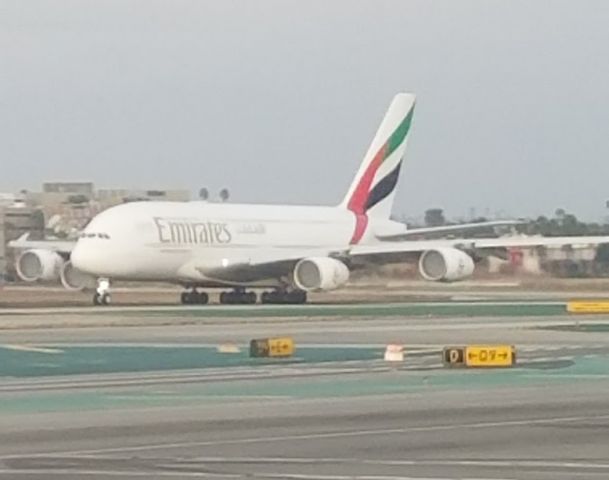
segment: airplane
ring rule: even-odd
[[[92,303],[99,306],[110,303],[110,280],[124,280],[166,282],[180,284],[186,288],[180,297],[183,304],[208,304],[209,298],[206,288],[225,288],[220,297],[221,304],[295,304],[306,303],[308,292],[334,290],[348,283],[351,271],[379,264],[417,262],[421,276],[429,281],[458,281],[470,277],[474,270],[474,260],[485,255],[503,255],[507,248],[581,243],[592,244],[609,243],[609,237],[503,237],[499,238],[412,240],[428,233],[450,233],[484,227],[522,223],[513,221],[501,221],[409,230],[404,224],[390,220],[390,216],[413,119],[416,95],[400,92],[393,99],[350,187],[341,203],[336,206],[304,206],[237,204],[196,202],[134,202],[116,206],[102,212],[92,219],[75,243],[46,247],[23,239],[12,246],[26,249],[18,259],[18,273],[30,279],[39,278],[48,279],[59,273],[65,286],[74,287],[78,281],[70,281],[71,276],[84,275],[98,280]],[[251,288],[267,289],[259,297]]]

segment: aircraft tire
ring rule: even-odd
[[[209,295],[205,292],[201,292],[197,294],[197,303],[200,305],[204,305],[208,304],[209,300]]]
[[[105,306],[110,304],[111,300],[110,294],[106,293],[102,294],[100,294],[96,292],[93,297],[93,304],[96,306]]]
[[[302,290],[294,290],[290,291],[273,291],[263,292],[261,296],[261,304],[303,304],[307,302],[307,292]]]

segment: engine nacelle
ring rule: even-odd
[[[62,284],[66,289],[74,291],[81,291],[85,289],[91,289],[95,287],[96,281],[94,277],[80,271],[74,267],[71,261],[66,261],[62,266],[60,270],[60,279]]]
[[[57,253],[50,250],[39,249],[25,250],[17,259],[16,264],[16,270],[19,277],[24,281],[31,282],[42,280],[48,281],[51,280],[57,280],[60,276],[60,272],[64,262],[63,258]]]
[[[350,273],[348,267],[340,261],[329,257],[316,257],[314,258],[306,258],[298,262],[294,270],[294,281],[297,287],[302,290],[307,291],[332,290],[340,287],[347,283]]]
[[[471,276],[474,271],[474,260],[466,253],[457,249],[448,247],[428,250],[423,253],[419,260],[419,269],[420,273],[424,279],[432,281],[446,281],[448,282],[462,280]]]

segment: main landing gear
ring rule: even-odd
[[[109,279],[105,278],[100,278],[97,282],[97,287],[93,297],[93,304],[96,306],[104,305],[109,305],[111,302],[110,287],[110,283]]]
[[[257,296],[255,292],[248,292],[242,288],[237,288],[232,291],[226,292],[222,292],[219,299],[221,304],[244,305],[251,305],[257,303]]]
[[[261,304],[303,304],[307,302],[307,292],[300,290],[277,289],[277,290],[263,292],[260,298]],[[240,287],[230,291],[221,292],[219,298],[220,303],[226,305],[253,305],[257,303],[258,299],[256,292],[246,290],[245,288]],[[198,292],[195,288],[185,291],[181,295],[181,303],[187,305],[204,305],[209,303],[209,295],[204,292]]]
[[[302,290],[285,290],[280,289],[272,291],[263,292],[261,296],[261,303],[266,304],[305,304],[307,301],[307,292]]]
[[[307,292],[300,290],[292,290],[276,289],[278,290],[263,292],[260,298],[262,304],[304,304],[307,300]],[[242,288],[238,288],[232,291],[220,293],[220,304],[245,305],[254,305],[257,301],[257,296],[255,292],[248,292]]]
[[[180,299],[182,304],[189,305],[206,305],[209,301],[209,297],[207,293],[203,292],[198,292],[195,288],[194,290],[182,292]]]

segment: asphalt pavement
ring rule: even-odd
[[[62,323],[61,328],[45,326],[49,313],[39,313],[41,322],[2,330],[3,375],[0,381],[0,478],[80,478],[339,479],[609,479],[609,318],[602,316],[571,317],[564,315],[449,317],[350,317],[269,319],[225,318],[181,323],[178,314],[165,317],[166,325],[148,324],[145,310],[137,327],[137,315],[129,314],[129,326],[120,325],[121,313],[117,313],[115,326],[83,326],[89,317],[86,312],[72,314],[77,326]],[[440,354],[444,345],[491,342],[515,344],[519,358],[515,368],[483,370],[450,369],[443,367]],[[249,339],[269,335],[292,335],[297,344],[297,359],[252,364],[245,353]],[[407,356],[402,364],[387,364],[381,359],[386,343],[404,343]],[[242,351],[219,365],[216,345],[232,342]]]

